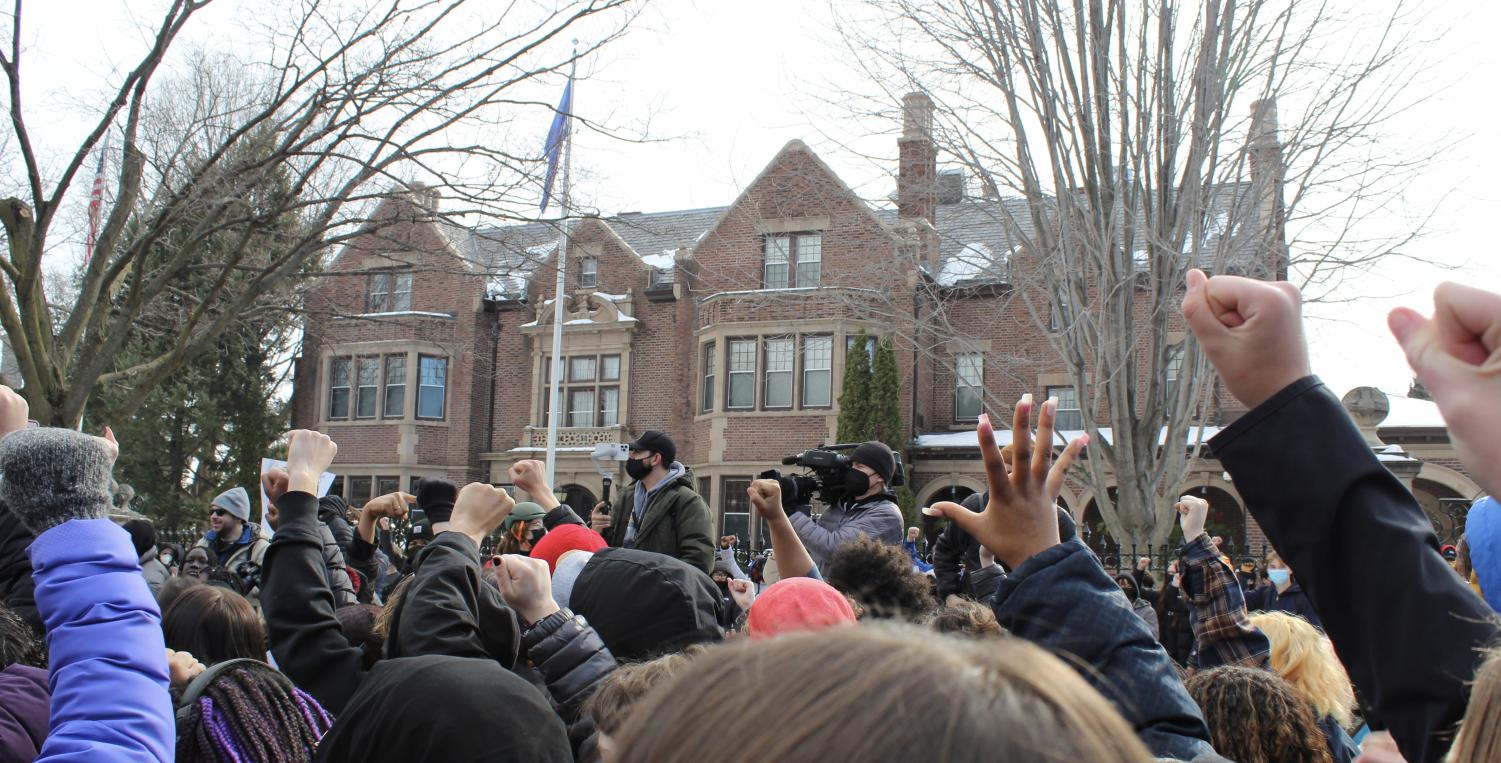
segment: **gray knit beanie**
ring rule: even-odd
[[[73,519],[96,519],[106,517],[111,507],[110,475],[114,460],[103,441],[93,436],[63,428],[35,428],[15,431],[0,441],[0,497],[23,525],[37,534]]]

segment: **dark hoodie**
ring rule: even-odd
[[[376,665],[318,747],[315,761],[442,761],[453,763],[508,761],[552,761],[572,763],[573,757],[566,729],[544,695],[527,682],[492,660],[433,655],[386,660]]]
[[[678,559],[637,549],[608,548],[597,551],[576,580],[569,602],[571,609],[587,618],[616,659],[627,663],[674,651],[689,645],[722,640],[723,603],[716,585],[705,572]]]
[[[347,513],[348,505],[342,497],[334,495],[329,495],[318,498],[318,520],[328,527],[342,555],[348,558],[355,533],[354,528],[349,522]]]

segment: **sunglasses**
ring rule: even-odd
[[[214,508],[210,512],[211,516],[228,516],[229,512],[221,508]]]

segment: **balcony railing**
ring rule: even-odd
[[[591,446],[602,443],[616,443],[629,441],[623,426],[600,427],[560,427],[558,431],[558,439],[557,443],[559,447],[574,447]],[[527,427],[527,440],[530,447],[543,448],[547,447],[548,433],[547,427]]]

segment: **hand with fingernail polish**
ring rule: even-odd
[[[1033,401],[1029,393],[1017,403],[1014,413],[1012,442],[1014,469],[1008,474],[988,415],[981,415],[977,432],[989,490],[989,501],[984,511],[976,514],[953,502],[941,502],[923,510],[926,515],[948,518],[974,537],[1010,569],[1014,569],[1029,558],[1058,544],[1060,540],[1055,499],[1067,470],[1088,441],[1088,435],[1069,442],[1055,464],[1049,444],[1053,441],[1057,402],[1054,397],[1043,404],[1038,426],[1035,449],[1030,426]]]

